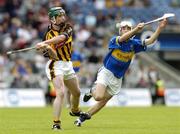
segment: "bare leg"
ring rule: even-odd
[[[113,96],[109,94],[106,89],[107,87],[105,85],[101,84],[97,84],[95,89],[92,92],[92,96],[96,99],[94,100],[98,101],[95,105],[90,108],[87,113],[82,113],[78,119],[75,119],[77,120],[73,123],[77,126],[81,126],[82,122],[86,121],[84,120],[89,120],[91,117],[92,116],[101,110],[112,97]]]
[[[110,97],[111,95],[107,92],[106,88],[107,88],[105,85],[98,83],[95,87],[94,91],[92,88],[92,94],[93,98],[97,101],[105,100],[105,99]]]
[[[56,97],[53,104],[53,113],[54,119],[55,121],[60,120],[61,113],[63,105],[64,95],[64,83],[63,76],[59,75],[57,76],[53,79],[53,84],[56,91]]]
[[[68,89],[66,87],[65,92],[65,105],[68,109],[69,107],[70,109],[71,103],[70,99],[71,95]]]
[[[98,101],[97,103],[88,110],[88,112],[91,116],[93,115],[103,108],[106,104],[112,97],[113,96],[109,94],[106,89],[107,87],[105,85],[98,83],[95,88],[96,89],[92,91],[92,95],[96,101]]]
[[[99,101],[93,106],[88,110],[88,112],[91,116],[95,114],[103,108],[106,104],[112,97],[111,95],[110,97],[103,100]]]
[[[79,110],[79,103],[80,95],[80,91],[77,78],[76,77],[68,80],[65,80],[65,84],[66,86],[69,90],[71,94],[71,111],[74,112],[78,112]]]

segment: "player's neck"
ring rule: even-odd
[[[58,31],[60,30],[60,26],[58,25],[56,25],[52,24],[52,29]]]

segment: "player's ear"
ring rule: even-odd
[[[119,28],[119,29],[118,33],[119,31],[119,35],[122,35],[122,28]]]
[[[56,24],[56,20],[55,17],[53,17],[50,19],[51,23]]]

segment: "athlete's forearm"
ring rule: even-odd
[[[135,27],[135,28],[128,32],[123,34],[124,35],[120,36],[119,41],[120,42],[126,41],[127,40],[136,34],[138,31],[139,30],[138,27]]]
[[[161,32],[162,29],[158,27],[155,32],[151,35],[151,37],[145,40],[145,45],[149,45],[155,42],[155,41],[158,37]]]
[[[50,44],[57,44],[65,41],[66,40],[66,36],[64,35],[61,35],[57,36],[51,39],[44,41],[42,42],[49,45]]]
[[[58,44],[63,45],[63,43],[66,39],[66,36],[64,35],[60,35],[58,36],[57,36],[51,39],[43,41],[44,42],[37,43],[36,48],[37,50],[48,47],[49,44],[55,44],[60,45]]]

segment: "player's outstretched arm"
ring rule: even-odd
[[[160,22],[158,27],[154,33],[153,33],[151,37],[145,40],[145,45],[149,45],[153,43],[154,43],[154,42],[158,37],[160,33],[165,27],[167,23],[167,21],[165,18],[164,20]]]
[[[138,32],[143,29],[144,25],[144,23],[139,23],[137,26],[130,31],[126,33],[125,33],[119,37],[119,42],[121,42],[125,41],[129,39],[133,36]]]
[[[51,39],[47,40],[44,41],[39,43],[36,45],[36,49],[39,49],[43,47],[46,47],[50,44],[57,44],[65,41],[66,40],[66,36],[64,35],[60,35],[58,36],[57,36]]]

